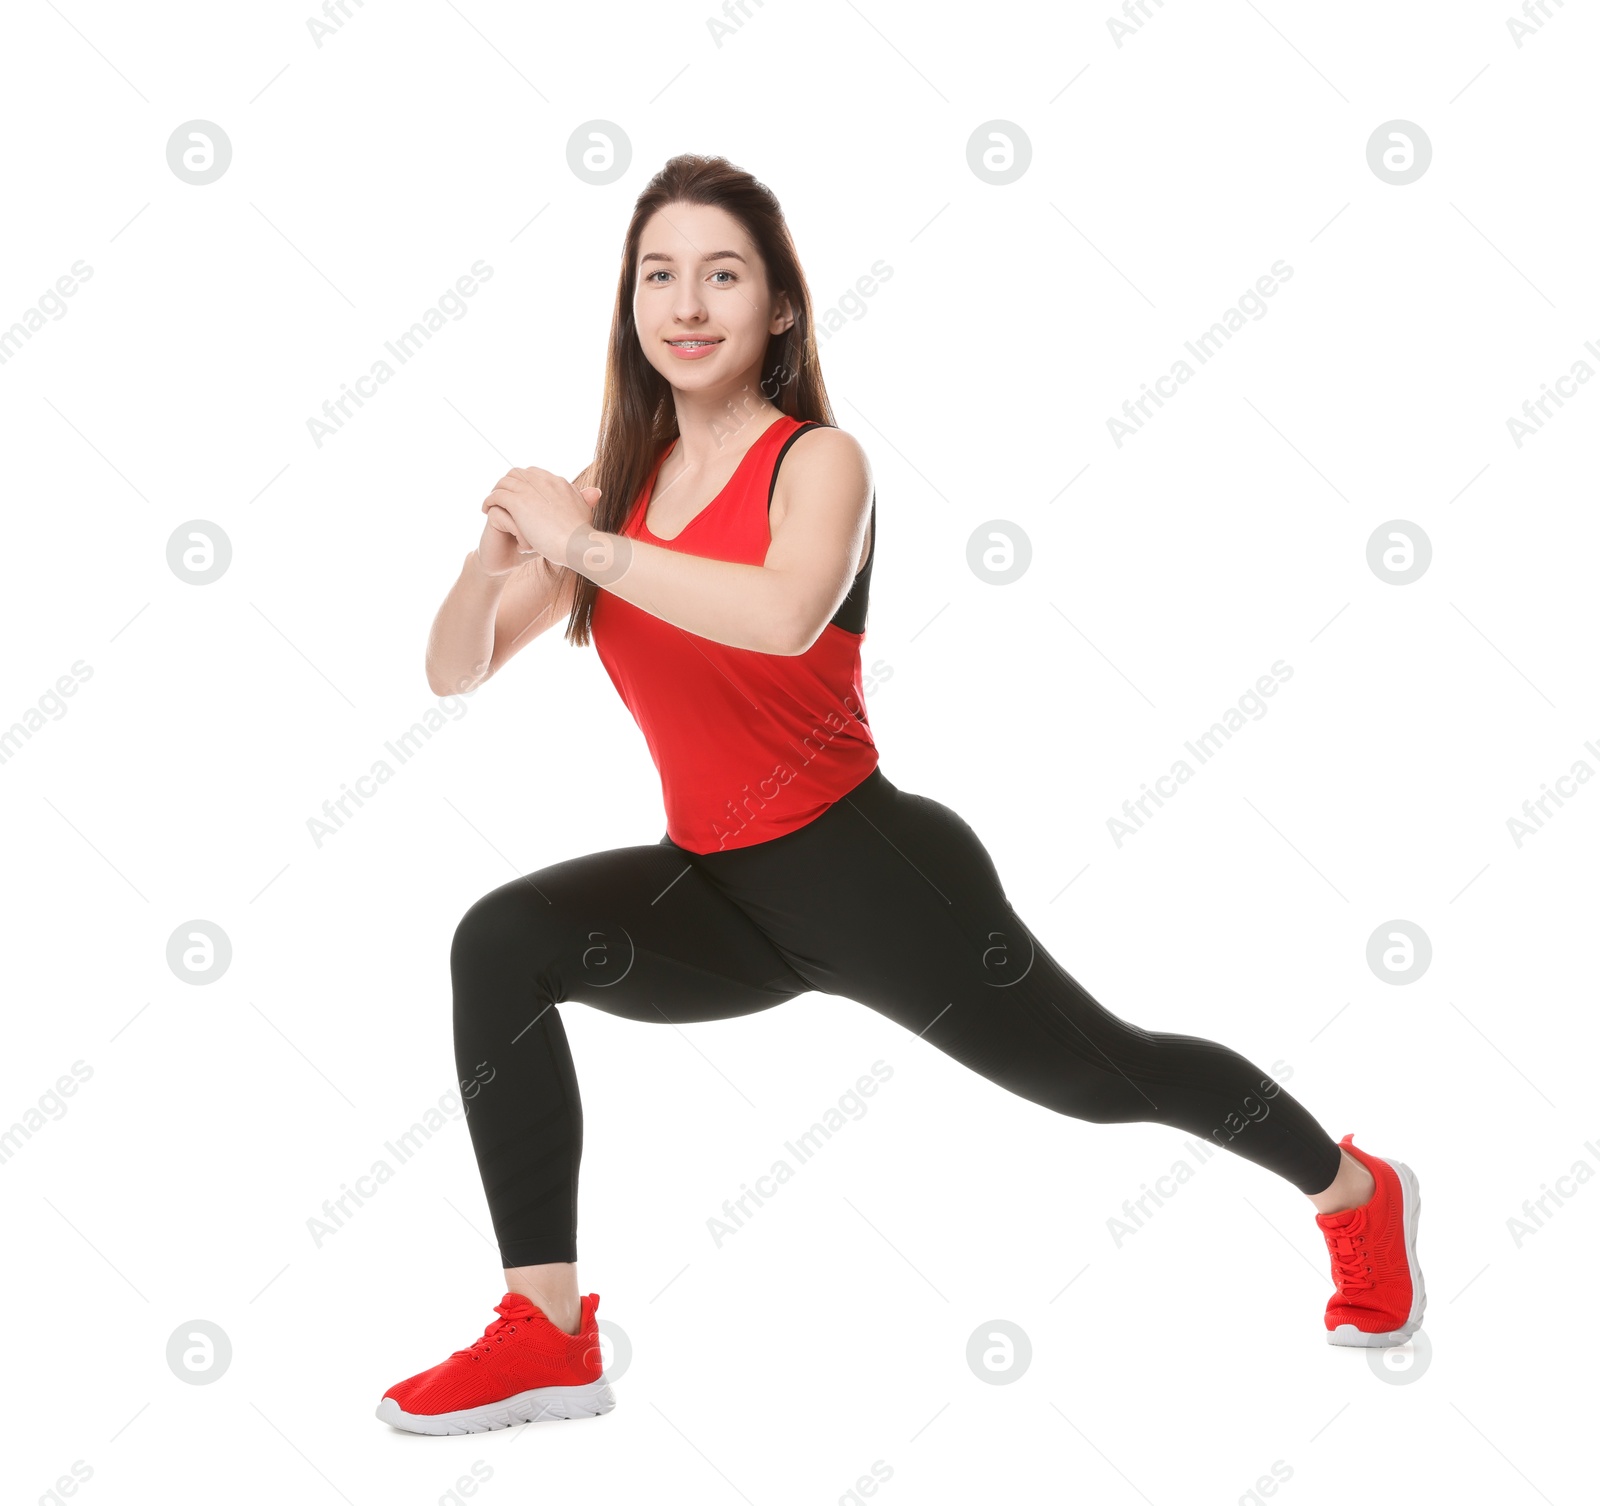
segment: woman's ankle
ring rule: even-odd
[[[568,1335],[576,1335],[581,1322],[581,1301],[577,1285],[575,1262],[503,1268],[506,1290],[524,1296],[541,1310],[549,1322]]]
[[[1376,1184],[1372,1174],[1364,1165],[1341,1147],[1340,1167],[1333,1182],[1321,1193],[1308,1195],[1318,1213],[1335,1213],[1349,1210],[1369,1202],[1376,1190]]]

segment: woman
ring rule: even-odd
[[[742,1016],[813,990],[857,999],[1009,1090],[1063,1114],[1099,1123],[1156,1122],[1207,1138],[1284,1177],[1310,1198],[1331,1256],[1335,1290],[1323,1317],[1332,1344],[1398,1345],[1418,1329],[1425,1299],[1415,1251],[1418,1185],[1410,1169],[1330,1138],[1306,1109],[1250,1060],[1210,1040],[1134,1027],[1101,1007],[1045,950],[1013,910],[979,836],[948,806],[895,787],[881,770],[863,699],[860,657],[874,550],[875,494],[863,449],[835,425],[818,366],[807,286],[777,201],[766,187],[720,158],[678,156],[640,194],[624,242],[596,459],[572,483],[539,468],[512,469],[483,503],[485,529],[437,615],[428,650],[428,681],[437,693],[473,688],[564,614],[572,644],[590,642],[643,733],[661,778],[668,830],[659,842],[572,857],[497,888],[470,906],[453,937],[455,1061],[508,1288],[481,1339],[386,1392],[376,1415],[407,1431],[452,1433],[609,1411],[592,1294],[578,1297],[575,1232],[582,1127],[579,1091],[558,1005],[579,1002],[639,1021],[685,1023]]]

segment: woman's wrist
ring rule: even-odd
[[[462,575],[486,586],[492,587],[497,591],[503,587],[517,567],[498,574],[493,574],[486,570],[479,551],[475,548],[468,552],[463,562]]]

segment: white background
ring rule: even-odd
[[[81,1501],[436,1503],[480,1460],[480,1500],[837,1502],[881,1460],[879,1501],[1237,1502],[1280,1460],[1282,1502],[1411,1497],[1569,1503],[1591,1490],[1594,1182],[1517,1243],[1507,1221],[1579,1159],[1600,1170],[1593,949],[1598,794],[1588,782],[1519,848],[1506,820],[1594,750],[1595,383],[1518,447],[1506,421],[1600,343],[1593,287],[1596,15],[1569,4],[1518,48],[1497,5],[1168,4],[1116,45],[1100,7],[1002,6],[942,20],[900,0],[768,0],[717,46],[700,5],[545,7],[373,0],[317,47],[301,7],[20,1],[5,8],[3,328],[82,258],[94,274],[0,369],[6,517],[0,727],[22,718],[78,660],[93,673],[0,768],[7,934],[0,1124],[20,1120],[78,1060],[93,1073],[3,1165],[6,1499],[32,1503],[81,1460]],[[320,848],[306,822],[436,702],[421,671],[427,628],[509,463],[573,473],[591,456],[618,249],[634,195],[670,155],[721,152],[778,192],[822,311],[882,258],[893,274],[821,351],[838,419],[872,455],[880,525],[865,660],[891,669],[868,703],[887,775],[958,810],[987,842],[1015,908],[1108,1009],[1291,1066],[1291,1088],[1331,1133],[1413,1165],[1423,1184],[1428,1356],[1408,1345],[1389,1378],[1323,1340],[1328,1260],[1307,1200],[1253,1163],[1218,1154],[1119,1249],[1106,1221],[1189,1151],[1162,1125],[1093,1126],[1016,1099],[851,1001],[813,994],[760,1016],[672,1031],[564,1007],[587,1115],[578,1276],[634,1347],[607,1418],[442,1440],[400,1435],[371,1416],[381,1392],[480,1333],[503,1287],[465,1124],[457,1117],[319,1249],[306,1221],[453,1087],[448,950],[462,911],[515,873],[663,831],[655,770],[593,652],[541,638]],[[855,1121],[720,1250],[705,1222],[881,1057],[895,1074]],[[319,449],[305,423],[480,258],[494,275],[434,341]],[[1281,659],[1294,675],[1222,753],[1119,847],[1106,823]],[[1106,425],[1281,258],[1294,274],[1224,349],[1119,448]],[[164,1360],[169,1335],[195,1318],[221,1326],[234,1358],[215,1384],[180,1385]],[[1027,1331],[1033,1361],[1012,1384],[983,1385],[965,1364],[968,1335],[998,1317]],[[232,166],[208,187],[179,181],[164,155],[173,130],[198,118],[228,133]],[[568,169],[567,138],[595,118],[627,133],[632,166],[604,188]],[[227,974],[195,987],[167,966],[168,937],[200,918],[232,941]],[[168,537],[194,519],[227,533],[231,568],[202,588],[168,568]],[[1398,187],[1368,167],[1368,137],[1400,118],[1432,140],[1429,171]],[[1031,569],[999,588],[968,568],[968,539],[996,519],[1031,540]],[[968,167],[968,137],[996,118],[1027,133],[1032,164],[1004,187]],[[1397,918],[1427,933],[1432,965],[1403,986],[1367,966],[1368,937]],[[1427,573],[1399,587],[1367,565],[1368,538],[1395,519],[1432,541]]]

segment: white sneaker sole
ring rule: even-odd
[[[1426,1302],[1425,1285],[1416,1252],[1416,1242],[1420,1212],[1420,1190],[1417,1177],[1406,1164],[1396,1161],[1386,1161],[1396,1173],[1401,1185],[1404,1245],[1413,1292],[1412,1304],[1405,1323],[1400,1329],[1386,1332],[1363,1332],[1347,1322],[1327,1331],[1326,1337],[1329,1344],[1353,1347],[1392,1347],[1407,1342],[1420,1327]]]
[[[613,1409],[616,1399],[604,1378],[581,1386],[534,1388],[494,1403],[440,1414],[409,1414],[392,1397],[383,1397],[374,1415],[400,1430],[433,1435],[450,1435],[479,1433],[525,1423],[599,1416]]]

